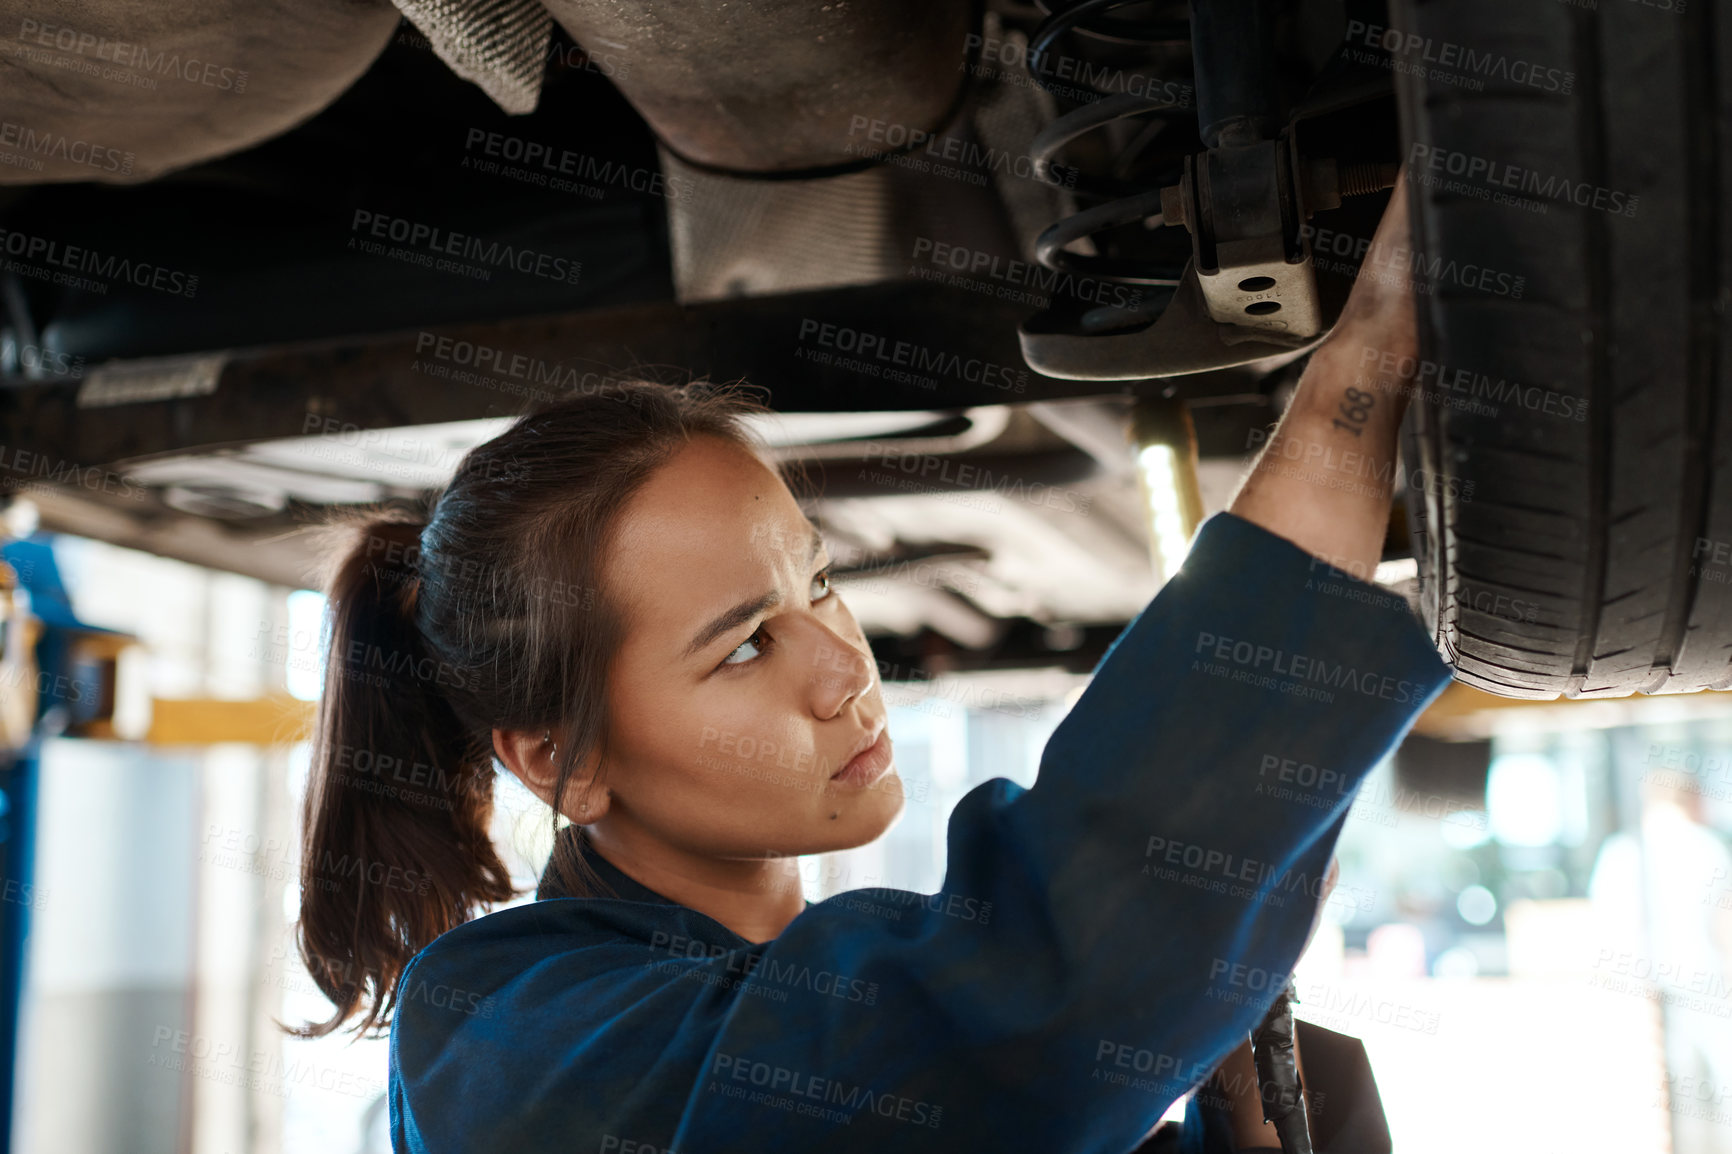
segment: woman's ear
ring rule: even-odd
[[[558,761],[555,751],[559,743],[557,735],[550,743],[548,730],[508,730],[497,728],[492,730],[493,747],[500,762],[518,778],[530,792],[551,807],[558,774]],[[564,816],[577,824],[589,824],[598,820],[608,809],[607,790],[592,791],[595,764],[599,759],[598,753],[585,764],[577,766],[565,790]]]
[[[498,760],[509,770],[535,795],[550,804],[554,775],[549,746],[542,741],[543,731],[509,730],[494,728],[492,732],[492,744]]]

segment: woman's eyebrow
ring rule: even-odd
[[[779,604],[781,600],[780,592],[773,590],[732,607],[719,615],[698,632],[682,655],[682,659],[689,658],[704,649],[717,638],[743,624],[758,614]],[[811,563],[822,549],[822,538],[815,525],[807,522],[811,533],[807,565]]]

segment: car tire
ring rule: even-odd
[[[1421,352],[1402,442],[1410,536],[1418,564],[1420,613],[1460,680],[1496,694],[1522,698],[1603,697],[1732,688],[1732,345],[1725,319],[1732,292],[1732,15],[1711,0],[1610,0],[1513,4],[1505,0],[1390,0],[1390,30],[1349,26],[1350,49],[1386,53],[1395,72],[1413,226],[1412,250]]]

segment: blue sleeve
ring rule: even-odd
[[[1301,950],[1341,824],[1363,777],[1391,748],[1451,676],[1403,600],[1330,567],[1279,536],[1225,512],[1204,523],[1185,564],[1112,645],[1087,689],[1048,742],[1032,789],[997,778],[967,793],[950,818],[945,886],[935,897],[884,889],[853,891],[810,906],[758,953],[712,1033],[672,1144],[681,1151],[1067,1150],[1116,1154],[1133,1149],[1175,1098],[1197,1083],[1248,1034]]]

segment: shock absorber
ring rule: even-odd
[[[1343,196],[1372,192],[1392,185],[1395,166],[1301,157],[1295,126],[1308,110],[1289,108],[1275,57],[1276,24],[1284,11],[1278,0],[1191,0],[1187,21],[1123,18],[1114,14],[1150,0],[1081,0],[1052,13],[1032,34],[1027,61],[1036,82],[1058,94],[1087,101],[1037,132],[1030,149],[1038,172],[1049,179],[1060,153],[1091,134],[1135,117],[1149,121],[1121,150],[1109,176],[1076,165],[1067,182],[1086,206],[1042,231],[1035,243],[1035,259],[1053,270],[1156,289],[1133,308],[1097,308],[1071,320],[1059,312],[1029,319],[1020,332],[1026,358],[1043,373],[1086,379],[1128,379],[1198,371],[1301,347],[1319,338],[1327,325],[1306,225],[1313,212],[1338,207]],[[1075,83],[1058,84],[1054,76],[1102,75],[1087,62],[1058,58],[1060,43],[1086,42],[1099,52],[1134,53],[1175,66],[1173,45],[1188,47],[1194,84],[1149,85],[1091,100]],[[1143,155],[1161,133],[1182,127],[1178,116],[1195,117],[1196,135],[1152,158]],[[1140,222],[1146,230],[1183,225],[1188,244],[1128,230]]]
[[[1048,178],[1055,155],[1086,134],[1126,118],[1182,110],[1195,116],[1203,154],[1188,158],[1164,197],[1160,187],[1126,181],[1136,151],[1153,137],[1148,130],[1138,136],[1116,166],[1115,179],[1077,178],[1077,195],[1102,201],[1048,227],[1036,241],[1036,259],[1052,269],[1145,286],[1178,287],[1182,269],[1143,260],[1080,254],[1070,248],[1082,240],[1139,221],[1147,228],[1184,224],[1193,234],[1192,256],[1212,319],[1291,338],[1313,336],[1321,327],[1308,251],[1299,230],[1303,219],[1298,163],[1289,140],[1281,137],[1284,110],[1276,80],[1274,41],[1275,0],[1190,0],[1188,22],[1111,18],[1114,12],[1148,0],[1080,0],[1052,13],[1032,35],[1028,56],[1031,73],[1048,91],[1061,91],[1050,63],[1061,36],[1083,33],[1119,46],[1190,44],[1195,83],[1176,93],[1111,95],[1064,114],[1036,136],[1030,150],[1039,173]],[[1183,100],[1195,91],[1194,110]]]

